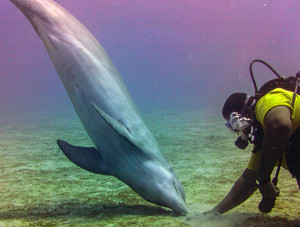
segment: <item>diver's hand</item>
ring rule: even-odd
[[[213,209],[208,211],[207,211],[203,213],[203,215],[208,216],[214,216],[218,217],[222,215]]]
[[[280,192],[279,188],[273,185],[273,184],[270,180],[268,183],[261,185],[258,186],[261,194],[262,194],[262,199],[258,206],[258,209],[263,213],[267,213],[271,212],[271,211],[275,205],[276,197],[279,196]]]
[[[222,217],[222,215],[213,209],[208,211],[207,211],[203,213],[203,214],[207,221],[208,220],[215,220],[213,221],[217,220],[221,221]]]
[[[211,210],[203,212],[203,215],[211,215],[209,214],[213,213],[215,212],[213,210]]]

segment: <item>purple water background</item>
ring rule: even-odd
[[[287,0],[283,1],[249,0],[238,1],[204,0],[165,0],[157,1],[141,0],[137,1],[127,0],[57,0],[57,2],[74,14],[96,37],[111,57],[138,106],[142,109],[161,108],[206,108],[215,107],[221,109],[225,99],[232,92],[243,91],[253,94],[254,90],[249,76],[248,65],[253,59],[258,58],[265,60],[275,67],[283,76],[297,73],[300,69],[300,2]],[[56,110],[72,108],[66,92],[40,40],[27,20],[15,6],[7,0],[1,0],[0,5],[0,111],[5,112],[27,111],[42,109]],[[255,72],[259,85],[274,76],[262,66],[256,65]]]

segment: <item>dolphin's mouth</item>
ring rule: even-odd
[[[182,192],[178,187],[175,177],[173,177],[173,181],[174,187],[177,193],[180,197],[181,198],[182,198],[184,202],[185,200],[185,198],[182,194]]]
[[[174,187],[180,200],[179,203],[176,204],[178,205],[175,209],[174,207],[172,208],[174,212],[178,215],[185,215],[189,213],[190,212],[188,208],[185,203],[185,195],[183,189],[179,187],[179,186],[175,177],[173,175],[173,179]]]
[[[174,187],[177,193],[183,200],[184,202],[185,200],[185,194],[181,185],[178,185],[178,180],[174,171],[172,167],[170,166],[169,165],[169,170],[172,172],[173,176],[173,181]]]

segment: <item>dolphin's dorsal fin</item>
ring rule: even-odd
[[[62,140],[57,140],[57,143],[60,148],[67,157],[67,158],[78,166],[88,171],[95,173],[107,175],[111,175],[111,167],[103,158],[98,150],[93,147],[84,147],[74,146]]]
[[[122,136],[129,142],[134,145],[138,147],[141,147],[141,143],[140,145],[138,142],[126,127],[119,121],[115,119],[106,113],[101,109],[93,102],[91,102],[92,105],[102,118],[116,131]]]

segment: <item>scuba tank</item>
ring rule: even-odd
[[[249,69],[251,78],[254,86],[255,92],[254,96],[255,104],[262,97],[269,92],[276,88],[281,88],[290,91],[294,92],[292,103],[292,107],[294,105],[296,94],[300,94],[300,89],[298,89],[300,78],[300,72],[297,73],[296,76],[290,76],[288,77],[282,76],[276,71],[269,64],[262,60],[256,59],[250,63]],[[250,114],[252,121],[251,126],[248,130],[247,135],[243,137],[239,136],[234,144],[240,149],[244,149],[248,146],[249,142],[255,145],[252,152],[255,153],[261,149],[262,139],[264,135],[263,130],[259,122],[256,120],[254,106],[250,109]],[[262,85],[260,89],[258,90],[256,82],[254,77],[253,70],[253,65],[257,62],[262,63],[267,67],[275,74],[277,78],[271,80]]]

